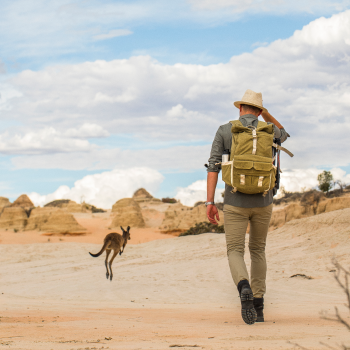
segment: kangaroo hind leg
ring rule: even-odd
[[[106,249],[106,257],[105,261],[106,271],[106,278],[108,279],[110,274],[108,268],[108,258],[111,252],[111,249]]]
[[[117,256],[118,252],[119,251],[115,250],[114,251],[112,258],[110,260],[109,265],[110,273],[111,271],[110,279],[112,282],[113,275],[112,268],[112,264],[115,257]]]

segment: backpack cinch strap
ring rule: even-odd
[[[286,153],[291,157],[295,156],[294,155],[294,154],[290,152],[290,151],[285,148],[274,143],[271,145],[277,149],[284,151]]]
[[[253,144],[253,149],[252,154],[254,155],[256,154],[257,146],[257,135],[256,128],[253,126],[248,126],[248,128],[252,130]]]

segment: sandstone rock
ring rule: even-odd
[[[48,221],[53,212],[60,210],[58,207],[46,207],[42,208],[38,207],[40,208],[35,208],[31,211],[30,216],[28,220],[27,225],[24,230],[37,230],[41,231],[44,224],[46,224]]]
[[[28,218],[27,213],[25,209],[21,207],[7,207],[3,209],[3,210],[0,217],[0,228],[4,229],[8,229],[23,230],[27,223]]]
[[[86,204],[79,204],[74,201],[69,201],[67,206],[65,208],[66,211],[70,213],[77,213],[86,212],[88,211],[85,205]]]
[[[8,198],[4,197],[0,197],[0,211],[4,208],[10,206],[11,204],[11,203]]]
[[[47,207],[55,207],[60,208],[70,213],[72,213],[91,212],[91,209],[89,209],[91,206],[84,203],[80,204],[79,204],[74,201],[65,199],[60,199],[62,200],[56,200],[49,203],[44,206]]]
[[[72,214],[65,212],[60,209],[51,212],[47,219],[47,221],[43,223],[40,227],[41,231],[45,231],[49,233],[68,234],[81,234],[86,232],[86,229],[79,224],[78,223]]]
[[[115,214],[111,224],[111,228],[115,228],[121,226],[141,227],[145,227],[145,223],[142,214],[141,209],[139,205],[134,199],[130,198],[125,198],[118,201],[113,205],[112,210],[112,214]]]
[[[338,197],[336,198],[332,198],[325,201],[321,202],[318,208],[317,213],[318,214],[325,212],[329,212],[342,209],[349,208],[350,208],[350,197]]]
[[[312,197],[312,193],[303,201],[300,202],[304,205],[301,205],[294,203],[287,206],[283,209],[273,211],[270,223],[270,228],[277,228],[282,226],[286,223],[295,219],[299,219],[308,217],[316,215],[327,212],[331,212],[337,210],[348,208],[350,208],[350,197],[340,197],[329,199],[325,199],[322,195],[318,196],[316,192],[316,197]]]
[[[132,198],[133,199],[137,202],[141,203],[142,202],[161,202],[161,200],[153,197],[148,191],[143,188],[139,188],[134,194]]]
[[[180,203],[170,205],[165,213],[165,217],[163,222],[160,228],[165,231],[180,230],[187,230],[193,226],[197,223],[204,222],[210,222],[207,218],[205,205],[199,205],[193,208],[184,206]],[[220,220],[219,224],[223,224],[224,217],[223,213],[220,209],[219,214]]]
[[[58,199],[60,200],[55,200],[50,202],[43,206],[46,207],[53,207],[64,208],[68,206],[68,203],[71,201],[68,199]]]
[[[25,209],[25,210],[29,210],[33,208],[34,208],[34,204],[32,202],[26,194],[23,194],[15,200],[11,206],[12,207],[21,207]]]

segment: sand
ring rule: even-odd
[[[37,235],[46,239],[45,243],[13,244],[2,232],[0,236],[3,241],[0,247],[0,306],[0,346],[11,349],[168,349],[174,348],[197,349],[298,349],[290,343],[297,343],[308,349],[321,349],[320,341],[333,346],[344,343],[350,345],[350,334],[341,324],[320,318],[320,312],[324,310],[332,314],[335,305],[350,323],[349,313],[344,306],[345,298],[333,278],[331,258],[335,254],[345,266],[349,266],[350,208],[309,218],[291,221],[281,228],[269,233],[268,242],[268,272],[265,316],[266,322],[249,326],[241,320],[238,294],[231,278],[226,256],[224,235],[211,233],[196,236],[170,237],[153,231],[154,235],[166,236],[167,239],[158,239],[138,244],[128,244],[123,255],[117,257],[113,265],[114,281],[105,280],[104,257],[92,258],[87,252],[97,252],[101,246],[99,240],[104,234],[102,226],[96,233],[80,237],[70,237],[55,241],[47,241],[48,237]],[[295,274],[304,274],[313,278],[289,277]],[[91,239],[96,235],[96,242],[80,241]],[[91,219],[91,229],[98,220]]]

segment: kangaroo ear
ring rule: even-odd
[[[127,229],[128,232],[130,230],[130,226],[128,226]]]
[[[121,225],[120,227],[123,232],[125,232],[125,231]]]

